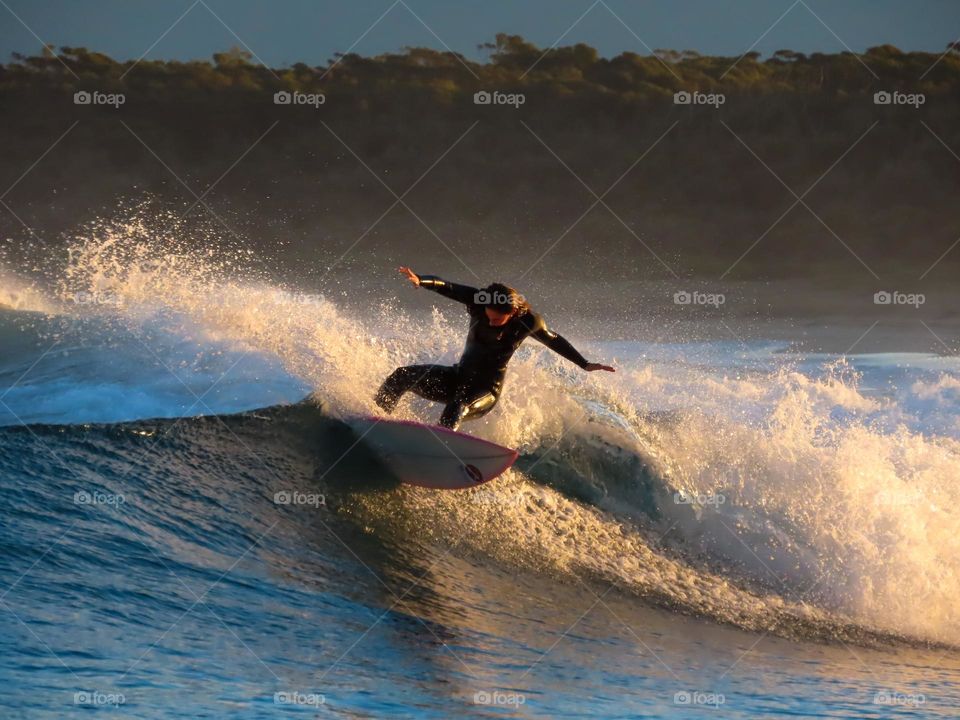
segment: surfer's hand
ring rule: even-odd
[[[588,363],[583,369],[589,372],[601,370],[611,372],[616,372],[614,367],[597,363]]]
[[[403,266],[398,269],[402,274],[406,275],[407,279],[416,286],[419,287],[420,283],[420,278],[408,267]]]

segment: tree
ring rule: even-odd
[[[806,60],[806,54],[800,53],[787,49],[782,49],[777,51],[772,55],[772,59],[786,63],[801,62]]]
[[[494,64],[510,67],[530,67],[543,54],[541,50],[518,35],[510,35],[503,33],[498,33],[494,44],[488,43],[480,45],[480,49],[492,50],[490,57]]]
[[[238,46],[233,46],[228,51],[220,53],[215,53],[213,57],[215,64],[219,67],[236,67],[248,65],[253,57],[252,53]]]

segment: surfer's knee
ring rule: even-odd
[[[488,413],[497,404],[498,396],[492,392],[467,402],[463,401],[456,401],[447,404],[441,417],[439,424],[450,429],[456,430],[463,421],[476,419]]]
[[[471,403],[470,408],[471,415],[475,413],[478,416],[485,414],[494,408],[498,401],[499,397],[496,393],[489,393]]]
[[[472,400],[465,406],[462,418],[463,420],[479,418],[491,411],[498,401],[498,396],[494,393],[489,393]]]

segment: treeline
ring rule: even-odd
[[[420,47],[374,57],[338,55],[322,66],[264,67],[238,48],[214,55],[212,61],[119,61],[83,48],[49,48],[37,57],[16,56],[0,69],[0,163],[5,189],[42,157],[4,201],[48,241],[142,193],[189,205],[185,184],[198,194],[217,182],[206,201],[236,233],[296,264],[337,258],[361,236],[345,263],[391,263],[413,251],[481,265],[490,247],[506,248],[519,264],[541,260],[543,272],[601,271],[625,276],[668,277],[670,272],[720,275],[739,259],[731,278],[817,273],[856,274],[893,272],[920,275],[960,234],[960,160],[960,48],[906,53],[886,44],[863,53],[811,54],[782,50],[771,56],[709,57],[690,51],[659,51],[651,57],[628,52],[609,59],[583,44],[547,50],[512,35],[498,35],[485,62]],[[399,195],[439,161],[404,200],[420,219],[400,206],[365,235],[373,222],[395,199],[371,174],[371,170]],[[123,105],[93,107],[73,102],[77,92],[123,95]],[[521,105],[477,105],[473,96],[483,90],[524,97]],[[722,96],[722,104],[676,104],[675,92]],[[8,238],[25,235],[21,223],[0,209],[0,228]],[[275,93],[313,95],[299,105],[274,102]],[[933,277],[960,265],[960,251],[948,255]],[[570,231],[576,220],[619,177],[617,186]],[[899,94],[901,101],[875,103],[875,93]],[[809,195],[770,229],[799,196],[816,183]],[[51,144],[77,120],[69,134],[50,152]]]
[[[626,52],[610,59],[600,57],[596,49],[583,44],[552,49],[539,48],[516,35],[499,34],[495,42],[481,46],[489,52],[489,62],[478,63],[456,53],[419,48],[367,58],[356,54],[338,55],[323,66],[312,67],[299,62],[288,68],[268,68],[256,62],[250,52],[237,48],[213,55],[213,61],[116,60],[85,48],[49,47],[36,58],[13,54],[12,62],[0,67],[0,90],[7,92],[45,88],[65,91],[86,88],[155,97],[234,93],[241,94],[279,91],[322,92],[346,97],[380,92],[428,96],[435,102],[450,102],[485,88],[523,90],[554,99],[586,94],[624,106],[664,99],[681,90],[753,95],[778,93],[848,95],[898,89],[938,96],[960,91],[960,43],[953,43],[943,52],[903,52],[891,45],[876,46],[859,55],[850,52],[805,54],[784,49],[763,60],[757,51],[738,57],[702,56],[693,51],[660,50],[649,56]]]

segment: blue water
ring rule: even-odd
[[[590,345],[592,350],[616,357],[621,371],[610,386],[585,384],[539,350],[520,353],[501,408],[475,432],[513,443],[523,453],[517,467],[490,487],[458,495],[395,486],[340,420],[366,398],[312,373],[307,355],[335,366],[343,327],[321,329],[315,343],[286,327],[279,345],[266,324],[202,316],[206,334],[179,318],[97,316],[71,319],[0,310],[0,481],[4,499],[0,529],[0,713],[5,717],[64,717],[95,711],[123,717],[260,718],[288,713],[325,717],[957,717],[960,700],[956,594],[960,557],[955,553],[960,367],[956,359],[928,355],[792,356],[778,342]],[[353,363],[338,372],[376,375],[394,359],[382,346],[363,351],[351,339]],[[679,490],[721,500],[692,507],[677,500]],[[530,398],[554,399],[551,413],[540,414]],[[407,411],[428,420],[435,408],[414,404]]]

